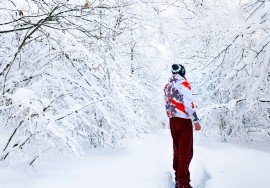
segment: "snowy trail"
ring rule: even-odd
[[[135,142],[130,149],[120,150],[109,150],[93,151],[88,155],[77,162],[71,160],[49,159],[40,162],[35,171],[23,168],[8,168],[0,167],[0,188],[87,188],[164,188],[168,188],[168,172],[172,172],[171,165],[172,153],[171,138],[168,130],[166,130],[154,135],[145,135],[143,139]],[[261,151],[241,148],[228,144],[216,144],[210,147],[208,146],[195,146],[194,157],[191,166],[191,177],[194,188],[265,188],[270,187],[270,178],[267,177],[270,167],[270,153]]]

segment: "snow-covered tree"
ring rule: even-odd
[[[206,126],[206,134],[216,133],[223,141],[232,140],[269,140],[269,123],[270,113],[269,108],[270,60],[270,44],[269,46],[270,32],[269,27],[270,23],[270,19],[269,15],[270,5],[269,1],[251,1],[244,4],[240,4],[240,7],[227,6],[221,3],[213,10],[208,13],[208,20],[212,22],[208,25],[206,38],[207,60],[199,66],[197,73],[201,73],[199,84],[199,88],[206,104],[201,110],[203,113],[203,122]]]
[[[54,150],[64,152],[71,152],[77,155],[81,153],[81,142],[88,142],[90,147],[111,147],[124,144],[126,139],[139,133],[148,131],[160,126],[156,113],[156,108],[154,94],[154,84],[150,83],[156,79],[146,74],[148,64],[142,66],[138,47],[146,42],[140,39],[144,30],[141,16],[138,12],[137,2],[116,0],[108,1],[101,0],[92,2],[76,0],[38,1],[34,0],[18,1],[3,0],[0,5],[0,40],[1,44],[0,51],[1,62],[0,66],[1,114],[1,159],[5,161],[24,160],[31,164],[45,152],[49,150]]]

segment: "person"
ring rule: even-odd
[[[194,124],[195,130],[199,131],[201,128],[198,117],[195,110],[195,105],[192,97],[190,84],[185,76],[186,72],[184,66],[180,64],[173,64],[171,68],[172,75],[168,82],[164,88],[166,112],[168,117],[169,117],[170,129],[173,142],[173,168],[175,172],[175,188],[191,188],[190,181],[190,177],[189,166],[193,156],[193,128],[192,121]]]

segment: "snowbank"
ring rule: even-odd
[[[172,145],[169,131],[165,130],[155,135],[144,135],[143,139],[134,142],[129,149],[117,150],[92,150],[88,154],[78,161],[72,160],[65,160],[51,156],[51,158],[42,159],[37,165],[34,170],[27,167],[0,167],[0,188],[7,188],[85,188],[85,187],[94,188],[168,188],[168,172],[172,173]],[[270,187],[270,180],[267,176],[270,168],[270,153],[258,150],[242,148],[237,145],[223,144],[214,144],[211,146],[196,146],[194,150],[194,158],[191,165],[191,173],[192,185],[196,188],[245,188],[266,187]]]

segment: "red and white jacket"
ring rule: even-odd
[[[188,81],[184,78],[178,74],[173,74],[169,81],[164,88],[165,96],[166,109],[167,115],[169,118],[174,117],[178,117],[187,119],[191,119],[194,122],[198,122],[199,120],[195,111],[195,105],[193,100],[191,91],[191,87]]]

